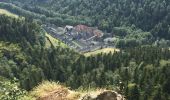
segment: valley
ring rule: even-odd
[[[110,37],[106,35],[107,36],[102,36],[104,35],[106,34],[99,30],[95,31],[97,32],[97,31],[101,32],[102,35],[101,37],[97,37],[95,34],[93,37],[93,30],[96,28],[90,27],[92,28],[90,32],[85,32],[89,30],[87,29],[88,30],[85,29],[79,32],[80,35],[78,37],[78,35],[76,36],[72,35],[68,32],[66,32],[65,27],[66,29],[67,25],[62,27],[57,27],[56,25],[47,23],[48,24],[44,23],[42,26],[43,29],[50,35],[54,38],[55,38],[66,44],[67,46],[77,51],[78,52],[84,53],[98,50],[104,48],[115,48],[115,44],[113,44],[108,41],[103,41],[108,38]],[[82,25],[82,27],[87,27],[89,26]],[[73,34],[77,34],[76,32],[72,32]],[[17,16],[16,14],[15,18]],[[87,35],[88,33],[89,35],[89,36]],[[87,38],[85,39],[82,38]],[[77,26],[79,26],[78,24]],[[12,13],[11,14],[12,16]],[[14,14],[13,15],[14,17]]]
[[[170,82],[170,14],[170,4],[168,0],[86,0],[0,0],[0,100],[170,100],[170,90],[169,86]]]
[[[77,34],[77,33],[75,32],[70,34],[69,32],[66,32],[64,28],[60,27],[58,27],[58,28],[53,25],[54,26],[50,25],[52,26],[46,25],[41,26],[52,36],[55,38],[59,39],[61,41],[71,48],[77,51],[78,52],[88,52],[97,50],[103,48],[107,48],[107,47],[111,48],[115,48],[116,47],[112,44],[108,44],[108,42],[104,42],[104,39],[102,37],[98,37],[97,39],[97,37],[92,35],[93,36],[87,37],[89,36],[84,35],[84,34],[86,34],[86,32],[79,33],[75,36],[73,36],[73,34]],[[85,36],[82,36],[78,34],[83,34],[83,35]],[[92,32],[89,32],[89,34],[92,34]],[[82,37],[86,38],[87,39],[83,39]],[[57,29],[60,28],[59,30]],[[87,30],[82,30],[85,31]]]

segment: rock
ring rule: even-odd
[[[96,96],[89,94],[88,94],[81,98],[83,99],[80,100],[125,100],[123,96],[122,96],[116,92],[112,91],[105,91],[103,92],[99,93],[101,94],[96,94]],[[95,97],[95,98],[94,99],[94,97]]]
[[[94,98],[92,98],[92,96],[88,94],[87,93],[84,97],[83,96],[81,100],[94,100]]]
[[[110,91],[106,91],[102,93],[97,96],[96,100],[121,100],[123,99],[118,99],[118,94],[115,92]]]

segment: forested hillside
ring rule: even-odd
[[[7,78],[12,79],[15,77],[19,80],[21,87],[27,90],[30,90],[40,82],[45,79],[58,81],[64,83],[74,89],[81,87],[107,87],[115,89],[117,88],[119,92],[125,95],[132,100],[151,98],[157,98],[157,95],[160,99],[158,100],[167,100],[170,93],[169,86],[169,68],[169,63],[170,53],[169,49],[156,47],[147,46],[129,49],[112,54],[99,54],[95,56],[86,57],[66,48],[57,47],[45,48],[44,43],[45,43],[44,39],[45,37],[43,32],[39,26],[36,22],[29,22],[23,19],[17,19],[11,18],[4,16],[0,16],[1,27],[0,30],[1,35],[0,64],[0,75]],[[136,96],[133,94],[137,92]]]
[[[169,37],[170,39],[170,15],[169,11],[170,9],[170,5],[168,0],[123,0],[92,0],[94,1],[89,0],[83,1],[85,0],[28,0],[12,0],[9,1],[24,9],[41,15],[40,19],[43,21],[52,23],[58,26],[71,25],[83,24],[96,27],[117,37],[115,46],[120,48],[132,46],[133,47],[147,44],[151,44],[159,46],[169,46],[170,44]],[[11,7],[6,7],[9,8]]]
[[[99,1],[93,0],[94,1],[89,0],[83,1],[85,0],[52,0],[48,2],[50,3],[44,4],[39,1],[38,0],[36,4],[42,3],[39,5],[41,6],[48,7],[48,9],[51,9],[58,12],[75,16],[84,16],[89,17],[93,19],[93,25],[96,25],[108,31],[112,31],[113,27],[117,26],[116,27],[124,25],[134,25],[138,28],[142,29],[144,31],[152,31],[155,35],[156,33],[162,37],[166,36],[168,32],[169,31],[163,32],[158,31],[162,29],[167,29],[168,31],[169,27],[167,26],[166,28],[165,26],[170,24],[169,22],[170,18],[169,11],[170,7],[169,2],[168,0],[121,0],[97,0]],[[49,4],[53,6],[47,6]],[[156,30],[155,29],[155,28],[160,28]]]
[[[15,1],[19,1],[29,5],[29,4],[34,5],[26,9],[30,9],[36,7],[36,8],[35,12],[42,13],[44,13],[37,7],[41,7],[48,8],[48,11],[57,12],[74,16],[89,17],[93,19],[92,24],[100,27],[107,30],[108,31],[112,31],[113,27],[117,26],[116,27],[124,25],[134,25],[138,28],[142,29],[144,31],[151,31],[156,34],[156,33],[162,37],[164,37],[168,34],[170,16],[169,12],[170,8],[169,1],[167,0],[120,0],[92,0],[94,1],[89,0],[83,1],[85,0],[42,0],[44,1],[36,0],[28,0],[30,1],[22,0],[13,0]],[[162,29],[166,32],[162,32],[161,30]],[[163,26],[167,26],[168,27],[163,27]],[[158,28],[157,30],[154,28]]]
[[[0,8],[6,9],[19,16],[15,18],[6,16],[7,15],[0,15],[0,92],[0,99],[5,100],[27,100],[26,97],[29,100],[34,100],[33,98],[28,96],[28,92],[30,91],[43,81],[45,80],[58,82],[67,86],[71,89],[80,89],[85,90],[91,88],[104,88],[113,90],[125,96],[126,100],[170,100],[170,52],[169,45],[170,47],[170,5],[168,0],[11,0],[7,1],[15,4],[4,3],[0,3]],[[104,31],[112,34],[116,41],[116,46],[119,47],[118,51],[103,53],[98,53],[94,55],[85,56],[69,48],[65,48],[64,44],[53,44],[59,42],[53,42],[46,33],[46,31],[40,26],[44,23],[51,23],[56,24],[56,26],[83,24],[91,26],[97,26]]]

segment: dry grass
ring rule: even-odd
[[[4,9],[0,9],[0,16],[1,14],[5,14],[5,15],[13,17],[18,18],[18,15],[12,13]]]
[[[82,93],[78,92],[71,91],[70,94],[68,94],[66,98],[70,100],[78,100],[82,95]]]
[[[46,95],[50,94],[49,93],[54,91],[59,88],[65,88],[63,86],[59,85],[60,84],[53,82],[45,81],[43,82],[39,85],[40,86],[35,87],[31,93],[31,95],[35,96],[36,97],[40,97]]]
[[[92,52],[84,53],[85,56],[98,55],[96,54],[103,53],[112,53],[119,52],[121,50],[114,48],[106,48],[98,50]]]
[[[34,88],[32,92],[30,93],[32,97],[36,98],[36,100],[82,100],[82,99],[90,96],[90,98],[96,98],[100,95],[104,95],[103,93],[111,91],[112,92],[115,92],[110,90],[109,90],[102,88],[104,89],[95,88],[91,87],[87,88],[79,88],[79,89],[74,91],[58,83],[46,81],[44,81],[44,82],[35,88]],[[124,100],[122,99],[117,99],[120,100]],[[111,97],[109,98],[114,98],[112,97]],[[112,93],[114,94],[116,93]],[[118,97],[118,94],[117,95]]]
[[[78,100],[82,97],[88,94],[93,95],[91,96],[96,96],[105,90],[106,89],[97,89],[93,88],[85,89],[80,89],[76,91],[73,91],[66,87],[62,85],[61,85],[58,83],[46,81],[43,82],[38,86],[33,89],[30,94],[32,94],[30,95],[38,99],[39,100],[61,100],[59,99],[64,100]]]
[[[30,93],[31,95],[39,100],[57,100],[55,99],[60,100],[60,99],[63,100],[75,100],[79,98],[80,98],[81,94],[78,92],[73,91],[69,90],[70,89],[66,87],[62,85],[61,85],[58,83],[46,81],[45,81],[40,84],[40,85],[33,89],[34,90]]]

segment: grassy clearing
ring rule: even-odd
[[[160,63],[161,66],[166,66],[164,65],[170,64],[170,60],[161,60]]]
[[[96,54],[105,53],[112,53],[119,52],[121,50],[114,48],[106,48],[102,49],[90,52],[84,53],[85,56],[98,55]]]
[[[61,46],[61,47],[66,48],[68,46],[50,35],[46,33],[46,37],[48,37],[48,39],[46,38],[46,47],[49,48],[51,45],[50,41],[52,42],[52,44],[56,47],[56,46]],[[48,40],[48,39],[50,39]],[[49,41],[49,40],[51,40]]]
[[[18,18],[18,15],[12,13],[4,9],[0,9],[0,15],[5,14],[5,15],[13,17]]]
[[[76,46],[81,47],[76,41],[73,41],[73,42]]]

